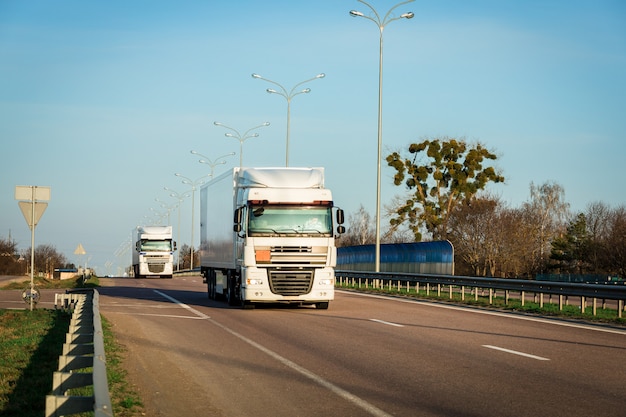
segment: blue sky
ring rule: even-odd
[[[14,198],[15,185],[51,186],[51,201],[36,230],[36,244],[52,244],[73,262],[84,262],[72,253],[80,242],[87,252],[88,263],[104,275],[129,262],[130,254],[117,255],[136,225],[152,221],[154,210],[163,211],[154,198],[174,204],[163,186],[182,192],[189,190],[174,173],[197,179],[211,171],[189,152],[193,149],[213,159],[239,150],[239,141],[223,136],[228,130],[212,125],[215,120],[243,132],[268,120],[271,124],[243,144],[244,166],[285,166],[286,99],[264,92],[271,84],[250,77],[255,72],[288,88],[321,72],[327,77],[305,84],[312,92],[294,97],[291,103],[290,166],[325,166],[327,186],[333,190],[335,203],[353,214],[361,204],[373,215],[375,211],[377,112],[378,95],[378,28],[370,21],[349,16],[349,10],[369,11],[357,0],[283,1],[146,1],[2,0],[0,4],[0,236],[14,238],[22,249],[30,247],[30,233]],[[620,0],[558,1],[416,1],[398,8],[397,12],[413,11],[416,17],[392,22],[384,30],[383,153],[404,149],[411,143],[438,136],[461,137],[482,143],[498,154],[497,164],[507,182],[489,189],[515,208],[528,199],[530,183],[558,182],[573,210],[582,211],[590,202],[601,201],[615,207],[626,203],[622,181],[626,140],[626,4]],[[180,245],[191,241],[191,201],[187,198],[181,209]],[[383,165],[383,204],[405,191],[392,183],[393,171]],[[216,175],[239,164],[238,154],[215,168]],[[397,2],[371,0],[372,4],[382,15]],[[177,228],[177,211],[172,211],[171,222]]]

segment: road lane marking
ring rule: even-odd
[[[371,415],[377,417],[392,417],[391,415],[378,408],[357,396],[328,381],[316,374],[271,350],[218,322],[201,312],[157,290],[153,291],[182,307],[187,309],[200,317],[207,319],[220,328],[260,351],[275,359],[281,363],[313,381],[319,385],[330,390],[332,392],[342,398],[361,408]]]
[[[512,313],[506,313],[476,309],[465,306],[455,306],[415,299],[402,299],[379,295],[360,293],[353,291],[337,290],[334,292],[363,297],[382,299],[382,300],[413,304],[417,304],[425,306],[461,311],[469,313],[489,315],[513,319],[529,321],[559,326],[568,327],[615,334],[626,335],[626,331],[621,329],[611,328],[575,323],[564,321],[559,321],[556,319],[547,319],[520,315],[516,315]]]
[[[202,320],[206,318],[195,316],[186,316],[166,314],[143,313],[139,313],[114,311],[107,311],[107,313],[116,314],[128,315],[137,316],[151,316],[169,318],[179,318],[197,320]]]
[[[390,322],[377,319],[368,319],[371,321],[387,325],[398,327],[404,327],[404,325],[399,324]]]
[[[483,347],[500,351],[525,357],[526,357],[542,361],[549,361],[550,359],[526,353],[508,349],[491,345],[482,345]]]
[[[176,304],[183,308],[184,308],[192,312],[202,318],[206,319],[210,319],[210,317],[200,312],[170,296],[162,292],[157,290],[152,290],[156,293]]]

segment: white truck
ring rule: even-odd
[[[136,230],[136,237],[132,260],[133,271],[135,278],[148,277],[159,277],[172,278],[173,274],[173,255],[176,248],[176,242],[173,241],[172,234],[172,226],[138,226]]]
[[[331,190],[324,188],[324,168],[241,168],[237,167],[205,184],[201,189],[201,270],[210,299],[225,298],[230,305],[239,305],[245,308],[253,308],[256,303],[289,303],[303,305],[314,305],[320,309],[327,309],[334,295],[336,257],[335,236],[345,231],[343,210],[334,207]]]

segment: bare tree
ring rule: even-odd
[[[564,231],[566,222],[569,215],[569,203],[565,203],[564,196],[565,192],[562,186],[554,182],[547,182],[537,187],[534,183],[530,183],[530,200],[522,205],[523,206],[529,219],[536,228],[533,236],[527,237],[534,240],[536,245],[535,260],[535,272],[542,272],[546,264],[547,257],[550,252],[550,242],[557,233]]]
[[[496,220],[498,200],[488,197],[476,198],[459,205],[450,216],[448,227],[449,232],[448,236],[454,247],[457,255],[462,261],[468,265],[474,275],[481,276],[489,275],[493,276],[495,267],[496,257],[494,251],[497,246],[495,239]]]
[[[51,244],[41,244],[36,247],[34,253],[35,264],[34,273],[43,273],[52,276],[55,268],[65,267],[67,264],[66,256],[61,253]]]
[[[337,242],[338,245],[343,246],[348,246],[370,244],[374,243],[375,239],[375,232],[369,212],[360,204],[359,210],[355,213],[348,214],[347,219],[348,226],[347,231]]]
[[[604,255],[606,256],[606,264],[610,273],[626,277],[626,206],[622,205],[611,211],[610,232],[606,239]]]
[[[18,262],[19,256],[17,253],[17,246],[16,242],[10,239],[0,239],[0,274],[5,275],[10,275],[19,274],[23,268],[19,261]]]

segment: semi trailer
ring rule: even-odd
[[[251,309],[258,303],[285,303],[315,306],[320,309],[327,309],[334,297],[335,269],[337,257],[335,237],[344,232],[344,212],[334,205],[331,191],[324,187],[324,168],[255,168],[237,167],[205,184],[201,189],[200,235],[201,269],[209,299],[225,298],[229,304]]]
[[[173,255],[176,248],[176,242],[173,241],[172,234],[172,226],[138,226],[136,229],[135,247],[133,251],[132,264],[135,278],[148,277],[172,278],[173,274]]]

